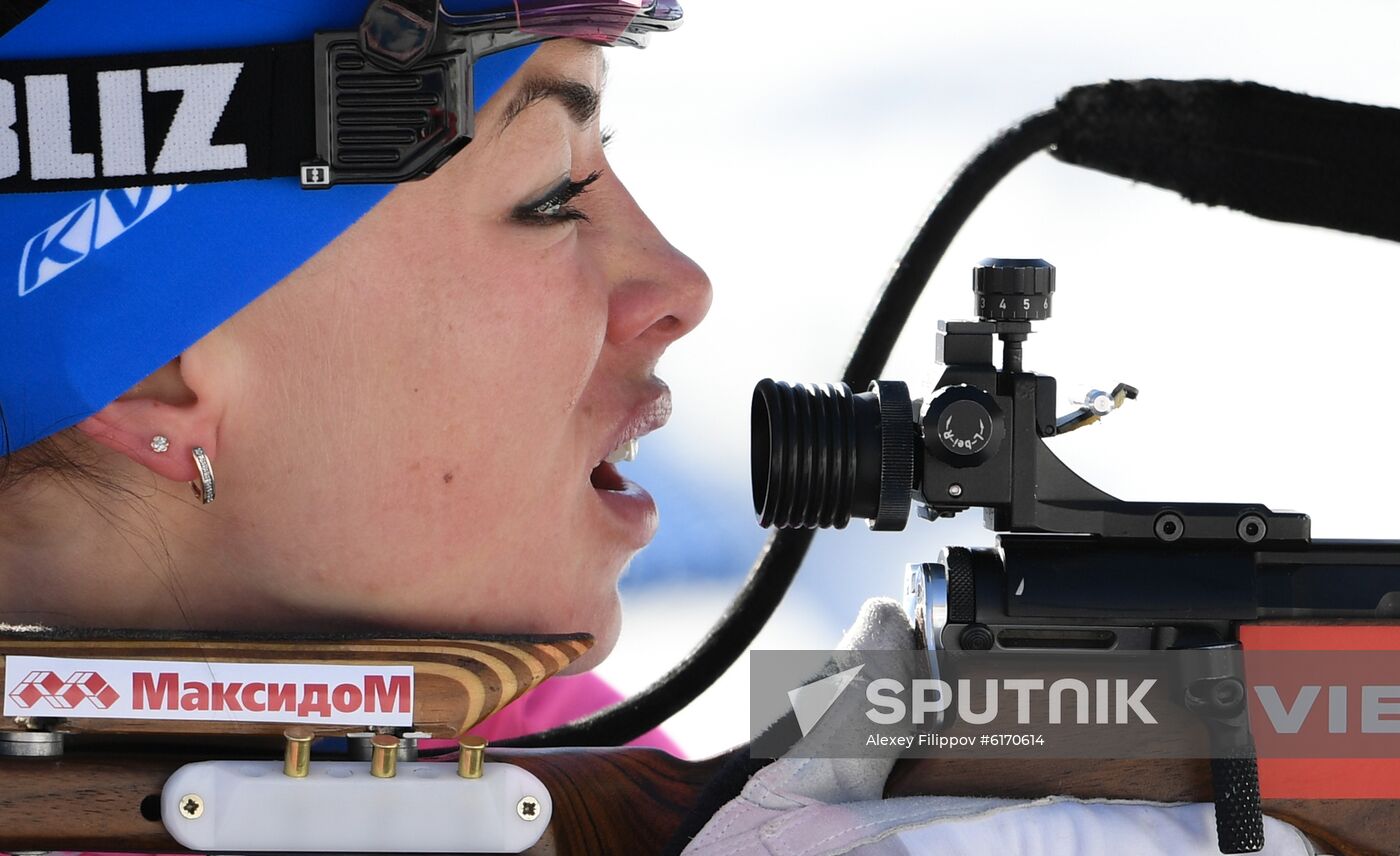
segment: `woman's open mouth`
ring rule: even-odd
[[[594,467],[590,474],[590,482],[596,493],[608,509],[621,520],[630,532],[628,540],[633,547],[639,549],[651,540],[657,527],[658,515],[654,501],[647,491],[635,483],[623,477],[616,466],[617,462],[633,460],[637,453],[637,441],[633,439],[622,444]]]
[[[589,481],[594,493],[623,532],[622,538],[634,549],[642,549],[654,536],[658,523],[658,515],[655,502],[645,489],[624,477],[617,467],[619,463],[634,460],[638,453],[639,438],[664,425],[670,416],[671,404],[669,391],[660,379],[652,378],[650,392],[611,423],[612,429],[594,449],[598,461],[589,472]]]
[[[639,442],[634,438],[623,442],[615,449],[591,471],[590,481],[595,489],[611,491],[624,491],[630,483],[625,480],[618,471],[615,464],[622,461],[633,461],[638,453]]]
[[[592,471],[590,475],[590,482],[595,489],[609,491],[621,491],[625,489],[626,483],[617,469],[612,463],[605,461],[599,463]]]

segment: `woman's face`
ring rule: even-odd
[[[599,642],[581,668],[605,656],[619,631],[617,580],[628,559],[651,539],[658,520],[649,496],[597,465],[619,442],[660,427],[670,413],[669,392],[653,370],[666,347],[701,322],[712,294],[705,273],[658,234],[606,161],[596,110],[605,72],[600,48],[560,39],[545,44],[478,116],[477,139],[428,180],[401,185],[334,243],[216,332],[227,394],[214,461],[219,492],[208,546],[252,603],[308,617],[308,623],[490,632],[592,632]]]

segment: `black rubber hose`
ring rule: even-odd
[[[1058,160],[1176,191],[1192,202],[1225,206],[1263,218],[1342,230],[1400,241],[1400,156],[1400,109],[1330,100],[1246,82],[1223,80],[1148,80],[1102,82],[1070,89],[1056,102],[1066,124],[1053,153]]]
[[[638,695],[575,722],[530,735],[497,742],[500,747],[620,746],[659,726],[708,688],[745,652],[781,602],[810,546],[815,530],[791,529],[773,532],[753,566],[743,586],[717,624],[684,661]],[[862,391],[882,370],[921,293],[951,241],[981,201],[1011,170],[1035,153],[1055,143],[1061,128],[1060,114],[1054,109],[1032,116],[1002,133],[962,168],[947,188],[887,281],[843,375],[843,382]]]

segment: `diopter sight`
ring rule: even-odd
[[[1023,349],[1034,322],[1050,318],[1056,269],[1042,259],[985,259],[973,269],[978,320],[939,322],[936,358],[947,368],[926,400],[912,400],[903,382],[879,380],[857,395],[846,384],[792,385],[765,379],[755,389],[752,414],[754,507],[762,526],[843,528],[852,516],[867,518],[874,529],[903,529],[912,497],[922,516],[932,520],[975,507],[985,509],[987,527],[998,532],[1081,534],[1116,540],[1250,545],[1307,543],[1310,519],[1302,513],[1275,512],[1260,504],[1124,502],[1098,489],[1070,470],[1043,441],[1094,422],[1137,395],[1137,389],[1121,383],[1110,392],[1091,390],[1075,413],[1056,415],[1056,380],[1023,369]],[[1000,366],[993,363],[996,339],[1002,344]]]

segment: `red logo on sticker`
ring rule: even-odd
[[[31,672],[15,686],[9,695],[20,707],[32,708],[41,701],[46,701],[51,708],[62,710],[73,710],[85,701],[100,709],[107,709],[119,699],[119,693],[96,671],[82,670],[73,673],[65,680],[53,671],[36,670]]]

